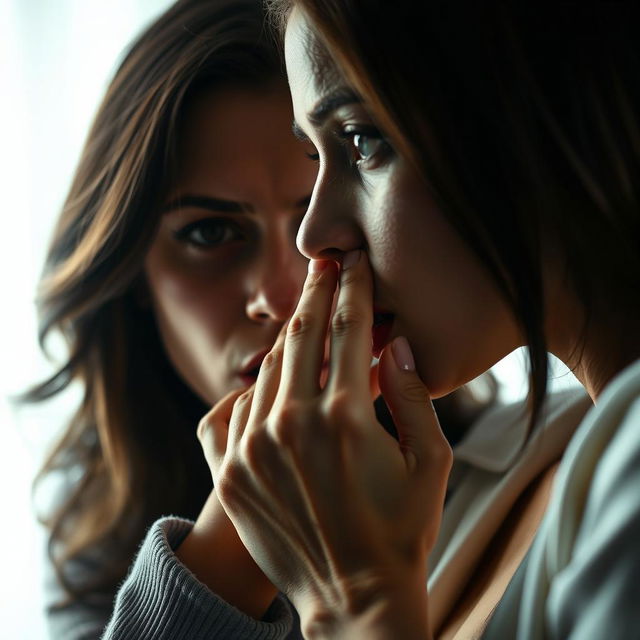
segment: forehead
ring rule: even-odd
[[[179,133],[176,173],[171,183],[171,198],[175,197],[175,192],[204,193],[228,200],[257,201],[263,196],[266,187],[273,188],[273,194],[291,190],[291,185],[299,184],[302,191],[308,189],[309,175],[313,165],[303,157],[307,148],[291,135],[291,99],[283,83],[261,88],[221,88],[202,93],[195,97],[184,113],[183,125]]]
[[[289,82],[295,103],[302,93],[309,100],[332,91],[336,87],[344,84],[344,80],[337,66],[324,45],[315,34],[303,12],[294,7],[288,21],[285,36],[285,57]]]

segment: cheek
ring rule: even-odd
[[[228,273],[224,276],[216,269],[171,258],[161,252],[151,252],[145,267],[148,284],[157,320],[167,339],[167,332],[176,333],[184,339],[191,333],[212,335],[223,330],[224,326],[233,322],[228,317],[233,306],[234,296],[238,297],[239,285]]]
[[[431,214],[431,204],[422,194],[413,190],[408,182],[392,177],[379,188],[371,191],[372,198],[362,205],[366,220],[367,240],[372,249],[371,254],[372,265],[382,287],[392,293],[401,291],[405,285],[414,279],[424,282],[432,277],[434,262],[433,249],[439,245],[427,221]]]
[[[398,331],[406,334],[415,350],[419,370],[424,381],[435,395],[444,395],[487,369],[517,346],[518,338],[509,311],[489,275],[435,206],[428,194],[413,183],[398,181],[373,203],[371,229],[372,262],[382,295],[398,315]]]

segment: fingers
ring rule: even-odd
[[[286,337],[287,323],[281,329],[277,338],[270,352],[266,355],[261,364],[253,395],[253,403],[249,417],[250,422],[257,423],[261,423],[268,415],[272,407],[280,386],[282,369],[284,341]]]
[[[440,428],[428,391],[415,370],[415,365],[409,344],[405,338],[397,337],[381,354],[379,379],[382,393],[391,413],[397,430],[400,450],[403,455],[407,472],[413,480],[407,487],[404,494],[413,507],[407,510],[408,522],[412,522],[412,526],[424,530],[422,543],[427,551],[436,543],[446,492],[447,482],[453,458],[451,449]],[[426,521],[421,514],[430,514]]]
[[[320,380],[322,367],[324,362],[327,331],[338,275],[337,265],[334,261],[310,260],[310,268],[299,303],[289,323],[286,339],[284,345],[280,401],[285,397],[296,398],[307,398],[315,396],[320,390]]]
[[[413,357],[408,341],[403,337],[398,337],[381,353],[379,372],[379,382],[384,399],[388,406],[397,429],[400,447],[404,455],[409,472],[419,472],[426,469],[434,471],[437,466],[442,472],[442,476],[446,479],[452,458],[451,449],[442,432],[427,389],[417,374]]]
[[[371,272],[365,254],[361,251],[353,251],[344,256],[340,278],[340,285],[336,306],[331,325],[331,355],[328,387],[329,391],[337,391],[347,388],[354,393],[359,402],[371,397],[371,388],[370,368],[372,356],[373,297]]]
[[[375,392],[375,376],[371,376],[371,329],[373,316],[371,272],[366,259],[360,250],[345,255],[340,275],[334,260],[312,260],[300,301],[289,323],[284,341],[278,342],[263,364],[256,386],[254,402],[261,405],[251,412],[251,419],[267,416],[267,408],[273,405],[286,404],[286,400],[315,398],[322,389],[322,372],[325,356],[328,328],[330,332],[331,350],[330,369],[326,386],[329,393],[338,389],[351,389],[362,399]],[[339,274],[340,286],[336,297],[335,293]],[[334,296],[337,300],[333,313]]]
[[[236,400],[243,392],[242,388],[231,392],[216,404],[200,422],[197,431],[197,435],[203,449],[205,457],[214,477],[214,479],[223,461],[227,449],[229,425]]]

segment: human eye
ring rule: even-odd
[[[190,223],[182,227],[173,233],[176,239],[187,244],[200,249],[207,249],[215,247],[242,239],[243,235],[241,228],[234,222],[230,220],[222,218],[205,218]]]
[[[380,167],[390,155],[392,150],[382,133],[374,127],[359,127],[353,125],[344,127],[340,134],[343,140],[350,146],[351,158],[354,165],[359,168],[372,169]]]

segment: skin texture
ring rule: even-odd
[[[166,202],[171,208],[162,214],[158,231],[145,263],[146,280],[162,339],[172,363],[188,385],[208,404],[213,404],[230,391],[247,385],[254,381],[240,375],[250,361],[271,349],[282,323],[289,317],[298,299],[306,271],[307,260],[296,250],[294,239],[316,176],[316,167],[306,156],[310,146],[291,137],[291,108],[285,85],[261,90],[229,88],[197,97],[186,114],[180,150],[180,175]],[[231,208],[240,209],[243,202],[245,210],[225,212],[221,207],[170,206],[186,196],[204,196],[233,203]]]

